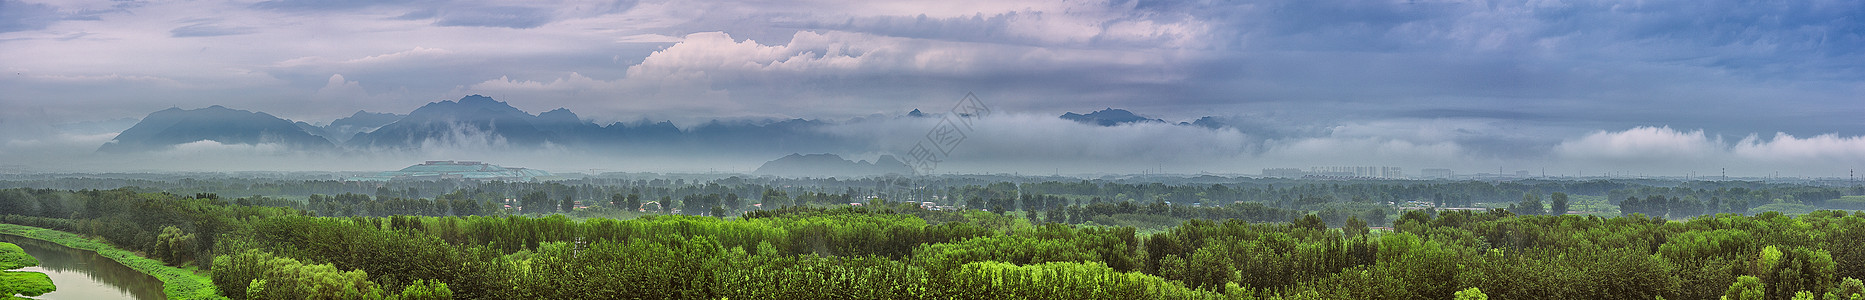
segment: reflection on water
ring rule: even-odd
[[[9,235],[0,235],[0,241],[16,244],[40,261],[40,266],[18,269],[18,271],[30,271],[47,273],[56,286],[58,290],[34,298],[43,299],[136,299],[140,300],[165,299],[162,291],[163,283],[151,276],[138,272],[115,261],[88,251],[70,248],[50,242]]]

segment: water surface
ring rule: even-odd
[[[25,252],[40,260],[40,266],[17,269],[13,271],[29,271],[47,273],[56,286],[58,290],[33,298],[59,300],[91,300],[127,299],[146,300],[165,299],[162,282],[151,276],[142,273],[93,252],[66,247],[55,243],[9,235],[0,234],[0,241],[19,245]]]

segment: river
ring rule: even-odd
[[[40,261],[40,266],[17,269],[13,271],[30,271],[47,273],[56,286],[58,290],[33,298],[50,300],[129,299],[146,300],[165,299],[162,282],[151,276],[142,273],[93,252],[65,247],[56,243],[9,235],[0,234],[0,241],[16,244]]]

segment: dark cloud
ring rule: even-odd
[[[0,0],[0,32],[11,32],[43,29],[60,19],[57,8],[45,4],[33,3],[11,0]]]

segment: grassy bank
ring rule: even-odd
[[[48,229],[10,224],[0,224],[0,234],[14,235],[57,243],[63,246],[95,252],[138,271],[152,276],[164,282],[164,293],[168,299],[178,300],[199,299],[227,299],[218,295],[209,277],[201,276],[182,269],[168,266],[157,260],[139,256],[131,252],[119,249],[106,243],[85,238],[76,234]]]

